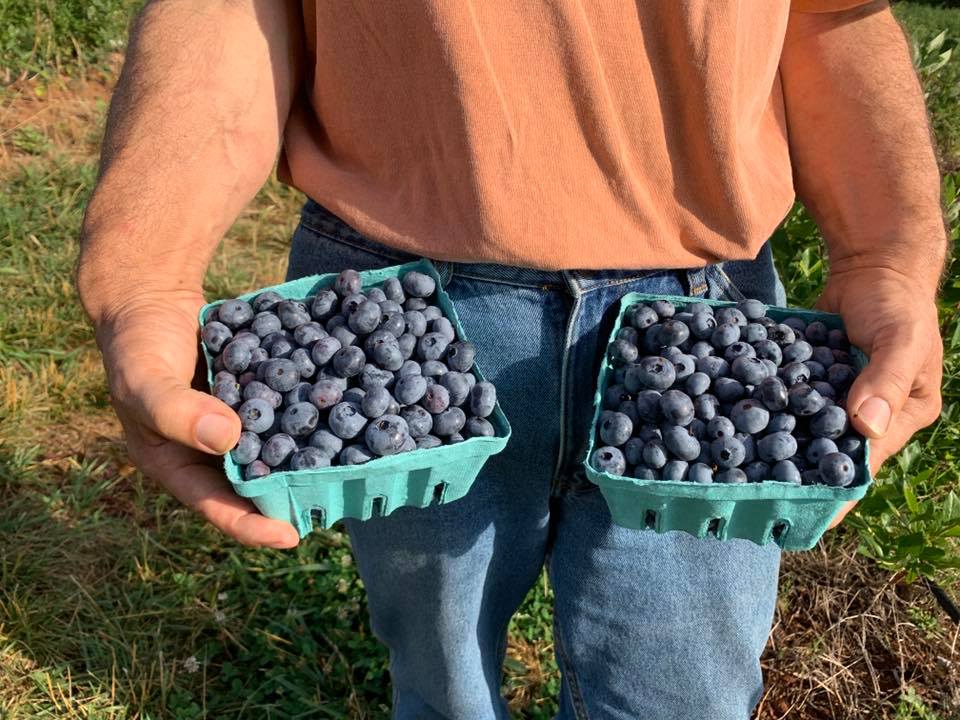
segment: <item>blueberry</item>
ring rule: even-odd
[[[215,384],[212,394],[225,404],[233,409],[237,409],[243,402],[240,386],[238,382],[221,382]]]
[[[715,348],[725,348],[740,340],[740,328],[736,325],[729,323],[719,323],[711,335],[711,342]]]
[[[713,463],[710,441],[703,439],[699,439],[700,447],[700,454],[695,458],[696,462],[706,464],[712,467]]]
[[[691,434],[698,439],[703,439],[706,435],[706,422],[695,417],[687,427]]]
[[[395,378],[393,373],[387,370],[381,369],[371,363],[367,363],[364,367],[360,374],[360,385],[366,392],[375,387],[390,388],[394,385]]]
[[[643,462],[643,451],[647,442],[654,439],[660,440],[659,431],[656,436],[647,438],[637,437],[631,437],[623,446],[622,451],[628,465],[634,466]]]
[[[686,392],[693,397],[705,394],[710,387],[711,381],[707,374],[700,372],[694,372],[686,378],[685,385]]]
[[[705,312],[694,314],[689,323],[689,330],[694,337],[700,340],[708,340],[712,335],[718,324],[715,317],[711,314]]]
[[[661,344],[667,346],[676,346],[681,344],[686,341],[690,334],[689,328],[682,321],[670,319],[665,321],[661,326],[659,332],[658,339]]]
[[[841,393],[846,391],[852,383],[857,374],[853,367],[847,364],[838,362],[829,367],[827,373],[827,380],[837,391]]]
[[[461,406],[465,402],[469,395],[471,387],[466,375],[461,372],[452,371],[440,376],[439,384],[448,389],[450,406]]]
[[[612,364],[617,365],[632,363],[636,361],[638,357],[638,348],[627,340],[619,339],[611,343],[608,349],[608,356]]]
[[[455,332],[450,320],[444,317],[441,317],[431,322],[429,328],[430,332],[439,334],[446,339],[449,344],[455,340]]]
[[[316,407],[321,410],[332,408],[343,400],[343,391],[340,385],[336,381],[330,380],[318,380],[312,387],[309,394],[310,402]]]
[[[853,481],[856,474],[855,462],[848,456],[840,452],[834,452],[826,455],[821,458],[818,465],[819,474],[825,484],[835,487],[848,487]]]
[[[404,362],[400,369],[396,373],[397,378],[409,375],[422,375],[422,371],[419,363],[413,360],[409,360]]]
[[[708,484],[713,483],[714,475],[712,468],[708,465],[701,462],[697,462],[690,466],[687,475],[688,480],[694,483],[701,484]]]
[[[755,321],[762,325],[769,330],[769,328],[774,326],[778,323],[774,319],[768,316],[763,317],[759,318]]]
[[[430,433],[433,427],[433,416],[424,408],[418,405],[411,405],[400,409],[400,415],[407,424],[409,434],[416,439],[424,436]]]
[[[736,308],[744,315],[746,319],[752,321],[757,320],[765,315],[767,307],[757,299],[746,299],[737,303]]]
[[[248,481],[253,480],[270,475],[271,471],[270,467],[260,460],[255,460],[244,468],[244,480]]]
[[[340,464],[346,466],[363,464],[372,460],[376,457],[365,444],[355,444],[344,447],[339,458]]]
[[[607,445],[619,446],[624,444],[633,432],[633,424],[628,416],[622,413],[611,411],[603,411],[600,416],[599,421],[599,433],[601,440]]]
[[[330,336],[326,336],[317,340],[312,346],[311,351],[311,358],[316,366],[324,366],[328,364],[333,357],[342,347],[341,343],[334,337]]]
[[[392,398],[389,391],[383,387],[374,387],[367,391],[361,403],[361,410],[365,416],[371,419],[379,418],[385,414],[391,402]],[[372,449],[373,444],[368,443]]]
[[[450,404],[450,398],[449,393],[446,388],[438,384],[434,384],[426,387],[425,391],[419,402],[423,407],[433,414],[436,415],[446,410]],[[450,433],[440,433],[444,435]],[[473,413],[478,415],[480,413]]]
[[[623,475],[626,470],[626,461],[621,451],[615,447],[610,446],[597,448],[592,455],[592,464],[597,470],[615,475]]]
[[[462,409],[457,407],[449,407],[433,417],[433,433],[439,436],[449,436],[459,433],[464,428],[466,421],[466,416]]]
[[[473,416],[467,418],[464,430],[467,437],[495,437],[495,430],[493,426],[487,419]]]
[[[660,299],[650,303],[650,306],[657,314],[660,319],[665,319],[672,318],[676,312],[676,308],[672,302]]]
[[[748,320],[744,313],[735,307],[728,307],[719,308],[715,313],[718,324],[728,324],[733,325],[739,328],[744,327],[748,324]]]
[[[773,465],[772,478],[777,481],[798,485],[801,484],[801,475],[799,470],[795,464],[789,460],[780,460]]]
[[[796,415],[804,417],[813,416],[823,408],[825,404],[824,399],[817,391],[805,383],[798,383],[790,388],[788,392],[788,401],[791,412]]]
[[[409,271],[402,277],[401,282],[403,291],[410,297],[427,298],[434,294],[436,287],[436,282],[431,276],[415,271]]]
[[[244,344],[231,341],[223,349],[222,356],[225,369],[236,374],[242,373],[249,366],[251,358],[251,350]]]
[[[261,445],[260,439],[256,433],[251,431],[242,431],[237,444],[231,451],[231,457],[238,465],[246,465],[256,460],[259,456]]]
[[[375,455],[384,456],[396,454],[402,450],[409,437],[407,424],[402,417],[393,415],[384,415],[369,423],[364,431],[364,438],[366,445]]]
[[[356,342],[357,336],[349,330],[350,329],[342,324],[329,329],[330,335],[339,342],[342,347],[346,347],[353,346]]]
[[[820,363],[812,359],[802,362],[807,367],[809,380],[806,382],[817,381],[824,381],[826,378],[826,368]]]
[[[349,295],[343,298],[340,308],[342,317],[343,316],[346,321],[363,303],[367,301],[366,297],[362,292],[358,292]]]
[[[363,415],[360,405],[354,402],[344,401],[331,408],[328,421],[331,432],[342,439],[347,440],[357,437],[363,430],[367,423],[367,418]]]
[[[386,370],[393,371],[399,370],[402,366],[406,359],[397,342],[392,343],[383,343],[375,346],[372,353],[372,360],[380,367]]]
[[[291,470],[297,471],[323,468],[330,466],[330,458],[317,448],[307,446],[295,452],[290,459],[290,464]]]
[[[801,485],[807,486],[821,484],[822,479],[819,470],[815,468],[801,471]]]
[[[628,390],[633,391],[634,386],[650,389],[661,391],[668,389],[676,379],[676,371],[674,365],[665,358],[654,356],[649,356],[642,359],[639,363],[628,368],[625,382]]]
[[[405,311],[404,316],[407,332],[419,338],[425,334],[427,329],[427,321],[423,314],[419,311]]]
[[[348,316],[347,321],[348,326],[355,334],[367,334],[372,332],[379,326],[381,317],[381,310],[378,304],[369,300],[364,301]]]
[[[809,428],[811,436],[836,439],[845,433],[849,426],[846,410],[838,406],[826,406],[810,419]]]
[[[259,337],[263,338],[273,333],[282,331],[282,327],[280,319],[274,312],[265,311],[257,314],[253,319],[250,327],[251,331]]]
[[[745,396],[746,392],[744,385],[734,379],[727,377],[721,377],[714,380],[713,387],[713,393],[721,403],[733,403]]]
[[[279,337],[270,342],[268,353],[270,357],[274,359],[281,358],[289,358],[295,349],[295,345],[291,339],[284,337]]]
[[[497,400],[496,390],[493,384],[488,382],[477,382],[471,389],[469,403],[471,413],[479,417],[488,417],[493,411]]]
[[[695,417],[707,423],[717,415],[720,403],[714,395],[706,393],[695,398],[694,403]]]
[[[778,377],[778,366],[772,361],[765,358],[760,361],[766,366],[767,373],[767,377]]]
[[[402,303],[403,311],[413,310],[422,311],[429,305],[423,298],[409,297]]]
[[[295,363],[288,359],[271,359],[261,364],[263,371],[263,381],[267,386],[276,391],[282,393],[293,389],[300,380],[299,372]]]
[[[335,353],[331,361],[332,368],[337,375],[346,378],[354,377],[360,373],[366,363],[366,356],[361,348],[354,346],[343,347]]]
[[[838,349],[832,349],[832,353],[834,357],[834,362],[844,364],[850,364],[852,360],[850,353],[844,350]]]
[[[784,383],[778,377],[767,377],[758,384],[754,392],[754,397],[762,403],[769,410],[773,412],[779,412],[785,410],[788,405],[788,392]]]
[[[813,352],[812,346],[804,340],[797,340],[794,342],[785,346],[782,350],[783,361],[787,363],[798,362],[803,362],[811,359]]]
[[[771,478],[772,474],[770,465],[762,461],[753,461],[744,466],[744,471],[748,482],[758,483]]]
[[[474,345],[468,341],[457,341],[451,343],[447,349],[446,356],[446,363],[450,369],[463,373],[469,372],[473,365],[476,353],[476,349]]]
[[[759,402],[751,399],[746,399],[737,402],[733,407],[730,418],[738,431],[753,434],[762,432],[768,424],[770,415],[769,410]]]
[[[654,439],[647,442],[643,447],[641,455],[644,463],[649,467],[656,469],[664,468],[669,458],[667,448],[661,440]]]
[[[690,346],[689,354],[693,356],[699,360],[704,357],[710,356],[714,354],[714,349],[710,343],[705,341],[699,341]]]
[[[689,462],[698,458],[700,454],[700,441],[689,432],[687,428],[681,426],[666,424],[661,429],[663,437],[663,442],[671,453],[678,458]]]
[[[292,300],[283,300],[276,306],[276,313],[279,318],[282,327],[288,330],[293,330],[300,325],[310,322],[312,318],[306,306],[303,302]]]
[[[804,456],[812,465],[816,466],[825,455],[838,452],[837,446],[831,439],[820,437],[812,439],[807,447]]]
[[[636,346],[639,340],[639,333],[635,328],[628,326],[623,326],[617,331],[616,339],[620,340],[624,340],[630,344]]]
[[[783,432],[790,433],[796,428],[796,419],[792,414],[781,412],[772,414],[766,429],[766,433]]]
[[[282,405],[283,396],[262,382],[254,380],[247,384],[243,389],[243,400],[260,399],[264,400],[269,404],[272,409],[277,409]]]
[[[697,302],[691,304],[686,307],[687,311],[694,315],[703,313],[704,314],[713,315],[714,313],[713,307],[707,303],[703,302]]]
[[[731,420],[723,416],[717,415],[707,422],[706,434],[709,439],[713,440],[724,437],[732,437],[736,432],[736,428]]]
[[[798,448],[796,439],[788,432],[782,431],[771,433],[759,439],[756,444],[756,452],[760,459],[769,463],[773,463],[785,460],[796,454]]]
[[[379,303],[387,300],[388,299],[385,293],[382,289],[378,287],[368,288],[366,292],[368,299],[379,304]]]
[[[443,363],[439,361],[427,361],[421,364],[421,374],[425,377],[439,378],[439,376],[448,372],[447,366]]]
[[[752,357],[756,357],[755,349],[749,343],[742,341],[738,341],[733,343],[725,348],[723,356],[731,366],[735,359],[742,356]]]
[[[669,460],[664,466],[661,472],[661,479],[672,481],[683,481],[687,479],[688,471],[689,466],[687,462],[682,460]]]
[[[658,392],[653,390],[645,390],[638,393],[634,402],[640,419],[649,423],[656,423],[660,421],[661,417],[660,403],[662,395]]]
[[[618,384],[613,384],[608,387],[604,394],[604,405],[606,409],[616,409],[623,402],[632,400],[633,396],[626,390],[625,386]]]
[[[710,355],[697,360],[696,370],[705,374],[712,380],[727,376],[730,371],[729,363],[724,359],[720,357]]]
[[[807,325],[805,321],[798,317],[790,317],[783,320],[783,324],[791,328],[798,336],[803,334]]]
[[[814,346],[811,359],[817,362],[825,368],[827,368],[835,362],[832,351],[830,348],[823,346]]]
[[[655,324],[660,318],[654,309],[646,305],[633,306],[636,308],[630,315],[630,324],[635,328],[639,330],[644,330]]]
[[[224,324],[218,321],[213,321],[205,324],[201,331],[201,337],[204,343],[209,350],[214,353],[220,352],[225,344],[232,339],[233,334],[229,328]]]
[[[858,462],[862,460],[864,456],[863,443],[860,437],[850,434],[843,436],[836,440],[837,450],[849,456],[853,459]]]
[[[806,364],[799,362],[793,362],[784,366],[780,369],[779,374],[785,384],[789,387],[800,384],[805,384],[809,382],[810,378],[810,369]]]
[[[233,339],[231,342],[247,346],[251,351],[251,352],[261,346],[261,339],[253,333],[246,330],[241,330],[235,334]],[[287,333],[282,333],[285,338]]]
[[[397,345],[404,362],[409,361],[414,354],[418,341],[417,337],[409,333],[405,333],[398,338]]]
[[[268,311],[274,309],[279,302],[284,299],[276,292],[268,290],[261,293],[251,302],[252,309],[257,313]]]
[[[261,449],[261,460],[274,469],[288,460],[293,453],[298,449],[295,440],[290,435],[280,432],[270,437],[263,445]]]
[[[426,435],[415,439],[417,449],[429,449],[441,446],[443,443],[441,439],[433,435]]]
[[[744,445],[745,453],[743,464],[748,464],[756,460],[756,446],[754,436],[748,433],[742,432],[736,432],[734,438],[739,440]]]
[[[432,360],[440,360],[446,351],[449,343],[446,337],[438,333],[430,332],[419,339],[417,349],[418,356],[422,359],[427,361]]]
[[[287,407],[280,418],[280,428],[282,432],[294,437],[304,437],[310,435],[315,429],[319,421],[319,411],[311,402],[300,402]]]
[[[301,381],[290,390],[283,395],[283,404],[287,407],[300,402],[310,402],[310,396],[313,386],[310,382]]]
[[[833,329],[828,332],[826,344],[830,348],[836,350],[847,350],[849,347],[849,342],[843,330],[839,329]]]
[[[808,324],[804,332],[807,341],[815,345],[823,345],[827,342],[828,336],[828,329],[822,321],[814,321]]]
[[[787,346],[796,341],[796,335],[793,329],[783,323],[768,327],[768,339],[772,340],[782,347]]]
[[[317,321],[322,322],[327,320],[336,313],[339,301],[336,293],[328,289],[320,291],[317,295],[312,298],[310,305],[310,313],[312,318]]]
[[[767,335],[766,328],[762,324],[755,322],[750,322],[741,332],[742,340],[751,344],[755,343],[761,340],[767,340]]]
[[[675,371],[675,383],[680,383],[696,372],[696,364],[697,360],[694,356],[685,354],[680,354],[672,359]]]
[[[769,339],[754,341],[753,346],[757,357],[764,360],[771,360],[775,365],[779,366],[782,361],[782,351],[779,346],[773,341]]]
[[[260,364],[266,360],[270,359],[268,351],[261,347],[258,347],[251,350],[251,358],[248,366],[248,370],[255,371],[259,368]]]
[[[745,385],[757,385],[763,382],[767,377],[767,369],[762,360],[755,357],[745,356],[740,356],[733,360],[731,367],[731,371],[734,378]]]
[[[379,328],[389,333],[398,339],[407,332],[407,323],[402,313],[398,312],[385,312],[381,311],[381,316]]]
[[[362,281],[358,272],[351,269],[346,269],[341,271],[334,282],[333,288],[337,295],[343,297],[360,292],[362,285]]]
[[[318,425],[317,429],[310,435],[307,445],[323,452],[328,458],[333,458],[343,449],[343,440],[331,432],[327,425]]]
[[[226,326],[231,330],[236,330],[250,322],[254,316],[254,311],[250,304],[245,301],[238,299],[227,300],[217,306],[217,315],[219,322]]]
[[[316,371],[316,367],[312,361],[310,356],[307,350],[303,348],[298,348],[290,355],[290,359],[295,365],[301,379],[307,379],[312,378]]]
[[[661,411],[665,419],[672,424],[685,426],[689,425],[695,416],[693,403],[689,396],[681,391],[677,390],[669,390],[663,394],[660,400]],[[618,443],[608,443],[611,444],[620,444]]]
[[[722,484],[743,484],[748,482],[748,478],[744,471],[737,467],[729,467],[727,469],[717,473],[715,477],[715,482]]]

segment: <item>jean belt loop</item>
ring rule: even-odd
[[[702,267],[688,270],[687,275],[688,294],[691,296],[702,296],[707,292],[708,288],[706,273],[706,268]]]

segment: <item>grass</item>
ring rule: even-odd
[[[315,533],[293,553],[244,550],[224,540],[142,478],[126,457],[118,424],[110,410],[101,367],[70,282],[82,209],[94,178],[96,145],[115,59],[134,1],[0,0],[0,65],[14,82],[0,91],[0,306],[0,398],[0,719],[385,718],[389,702],[385,650],[371,637],[363,590],[343,533]],[[760,718],[888,717],[906,720],[946,719],[960,714],[955,668],[960,659],[956,629],[920,585],[902,582],[922,575],[936,578],[957,596],[960,588],[950,570],[956,558],[957,481],[960,272],[950,268],[940,311],[948,350],[943,421],[919,435],[843,529],[813,552],[786,556],[776,626],[764,663],[769,686],[757,714]],[[300,195],[273,181],[263,189],[220,246],[205,282],[210,296],[225,296],[281,280]],[[512,621],[504,686],[517,717],[546,719],[555,713],[559,678],[552,656],[552,592],[543,577]],[[819,235],[799,208],[778,232],[777,259],[794,303],[810,304],[826,277]],[[952,60],[924,77],[945,170],[955,170],[960,138],[956,97],[960,61]],[[949,29],[943,47],[920,54],[927,68],[960,37],[960,11],[900,2],[895,10],[925,46],[943,29]],[[944,194],[953,202],[958,178],[948,174]]]

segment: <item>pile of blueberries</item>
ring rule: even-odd
[[[214,357],[215,380],[212,394],[238,412],[244,430],[231,454],[248,481],[280,470],[303,470],[365,463],[377,457],[461,442],[467,438],[496,435],[488,418],[496,405],[496,389],[490,382],[477,382],[472,370],[476,349],[470,342],[457,339],[454,327],[435,303],[436,283],[430,275],[412,271],[362,292],[359,272],[343,270],[332,286],[302,300],[285,299],[272,290],[261,293],[250,302],[236,299],[223,302],[206,315],[200,338]]]
[[[852,364],[848,339],[841,329],[828,329],[822,322],[790,317],[780,322],[766,315],[766,305],[752,298],[733,305],[715,308],[699,301],[679,308],[665,299],[628,307],[616,337],[608,349],[612,381],[604,392],[604,408],[598,421],[599,446],[591,458],[594,468],[621,476],[700,483],[738,483],[772,481],[845,487],[862,480],[865,439],[851,428],[844,408],[847,391],[858,373]]]

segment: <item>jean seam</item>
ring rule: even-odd
[[[357,250],[375,255],[401,263],[407,262],[415,256],[409,254],[406,258],[399,254],[377,248],[367,247],[348,238],[341,234],[334,234],[316,227],[307,220],[301,218],[301,225],[315,234],[332,241],[341,243]],[[359,236],[362,240],[364,236]]]
[[[587,710],[585,701],[582,695],[578,678],[574,669],[574,665],[566,651],[557,614],[555,609],[554,614],[554,637],[557,657],[562,670],[566,677],[571,703],[576,720],[589,720],[589,714]]]
[[[713,266],[717,281],[723,294],[728,300],[736,302],[743,300],[746,296],[742,293],[722,267],[722,262]]]
[[[563,354],[561,359],[560,396],[560,414],[559,418],[560,434],[558,453],[550,491],[552,495],[558,490],[563,469],[568,436],[567,415],[572,406],[571,387],[568,381],[568,375],[573,346],[573,340],[574,330],[579,317],[582,306],[583,293],[577,281],[571,273],[564,272],[564,276],[567,281],[570,293],[574,296],[574,303],[569,315],[565,334]]]
[[[545,284],[534,284],[514,282],[491,277],[478,275],[463,271],[457,268],[453,268],[452,274],[462,278],[470,279],[478,281],[492,283],[514,287],[519,287],[540,290],[545,290]]]
[[[584,294],[598,290],[614,287],[638,281],[639,280],[649,279],[661,275],[667,275],[671,271],[658,271],[656,272],[608,281],[603,281],[599,284],[593,287],[585,288],[578,287],[580,293]]]

